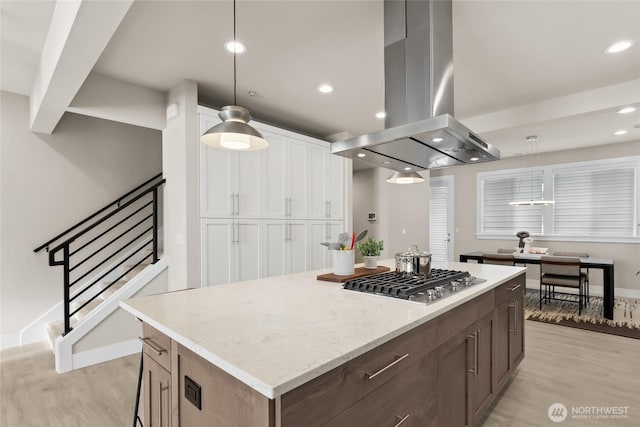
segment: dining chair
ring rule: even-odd
[[[515,266],[515,261],[513,253],[508,254],[502,253],[483,253],[482,258],[484,264],[489,264],[504,265]]]
[[[585,252],[562,251],[553,251],[552,255],[557,256],[563,256],[583,258],[588,258],[589,254]],[[588,283],[587,281],[586,294],[586,298],[588,303],[590,302],[589,295],[589,290]],[[589,270],[588,268],[580,270],[582,271],[589,275]]]
[[[542,256],[540,260],[540,273],[539,305],[541,310],[543,301],[559,300],[556,296],[556,294],[576,296],[575,294],[566,292],[556,292],[556,287],[562,287],[576,289],[578,292],[578,299],[579,315],[581,312],[582,308],[586,306],[586,296],[585,291],[588,287],[588,275],[580,271],[580,260],[578,257],[550,256]],[[570,301],[572,300],[560,299],[564,301]]]

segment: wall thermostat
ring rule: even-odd
[[[376,212],[369,212],[368,215],[368,221],[376,221]]]

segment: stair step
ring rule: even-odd
[[[119,281],[115,283],[101,294],[100,293],[100,297],[102,300],[106,300],[118,290],[122,288],[127,282],[128,281],[122,280]],[[105,289],[109,284],[111,282],[104,282],[100,284],[101,289]]]
[[[47,341],[51,349],[54,350],[54,344],[57,338],[64,333],[64,320],[58,320],[50,322],[46,325],[46,329]],[[70,323],[72,327],[77,324],[77,321],[72,318]]]
[[[72,316],[72,320],[80,321],[84,317],[92,311],[104,301],[100,298],[96,298],[89,303],[84,307]],[[70,311],[71,313],[87,301],[72,301],[70,304]]]
[[[123,276],[121,280],[126,281],[128,281],[132,279],[149,265],[151,265],[148,263],[142,263],[129,272],[124,276]],[[132,267],[130,266],[125,266],[125,271]]]

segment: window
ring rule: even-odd
[[[479,238],[498,238],[513,237],[517,231],[526,230],[533,236],[543,236],[547,239],[613,241],[635,241],[640,237],[637,224],[639,212],[638,202],[639,182],[638,173],[640,157],[622,158],[501,171],[479,173],[477,182],[478,214],[477,234]],[[554,200],[556,204],[527,206],[510,206],[509,202],[517,200],[543,200]]]

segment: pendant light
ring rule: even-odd
[[[387,178],[386,182],[394,184],[411,184],[423,182],[424,178],[415,171],[409,172],[408,171],[402,172],[397,171]]]
[[[517,200],[510,202],[509,205],[514,206],[536,206],[543,205],[545,206],[556,203],[554,200],[533,200],[533,171],[534,170],[530,169],[530,181],[529,200],[524,200],[519,198],[520,192],[520,185],[523,177],[520,177],[518,188],[518,195]],[[537,135],[531,135],[526,137],[526,141],[528,142],[530,147],[537,143]],[[531,148],[528,150],[531,152]]]
[[[218,115],[223,122],[214,126],[208,130],[201,136],[200,141],[205,144],[216,148],[223,149],[241,151],[250,151],[259,150],[267,148],[270,145],[260,132],[248,124],[252,117],[247,109],[237,105],[237,92],[236,49],[233,49],[233,60],[234,78],[233,82],[234,104],[223,107]],[[236,1],[233,1],[233,41],[236,42]]]

